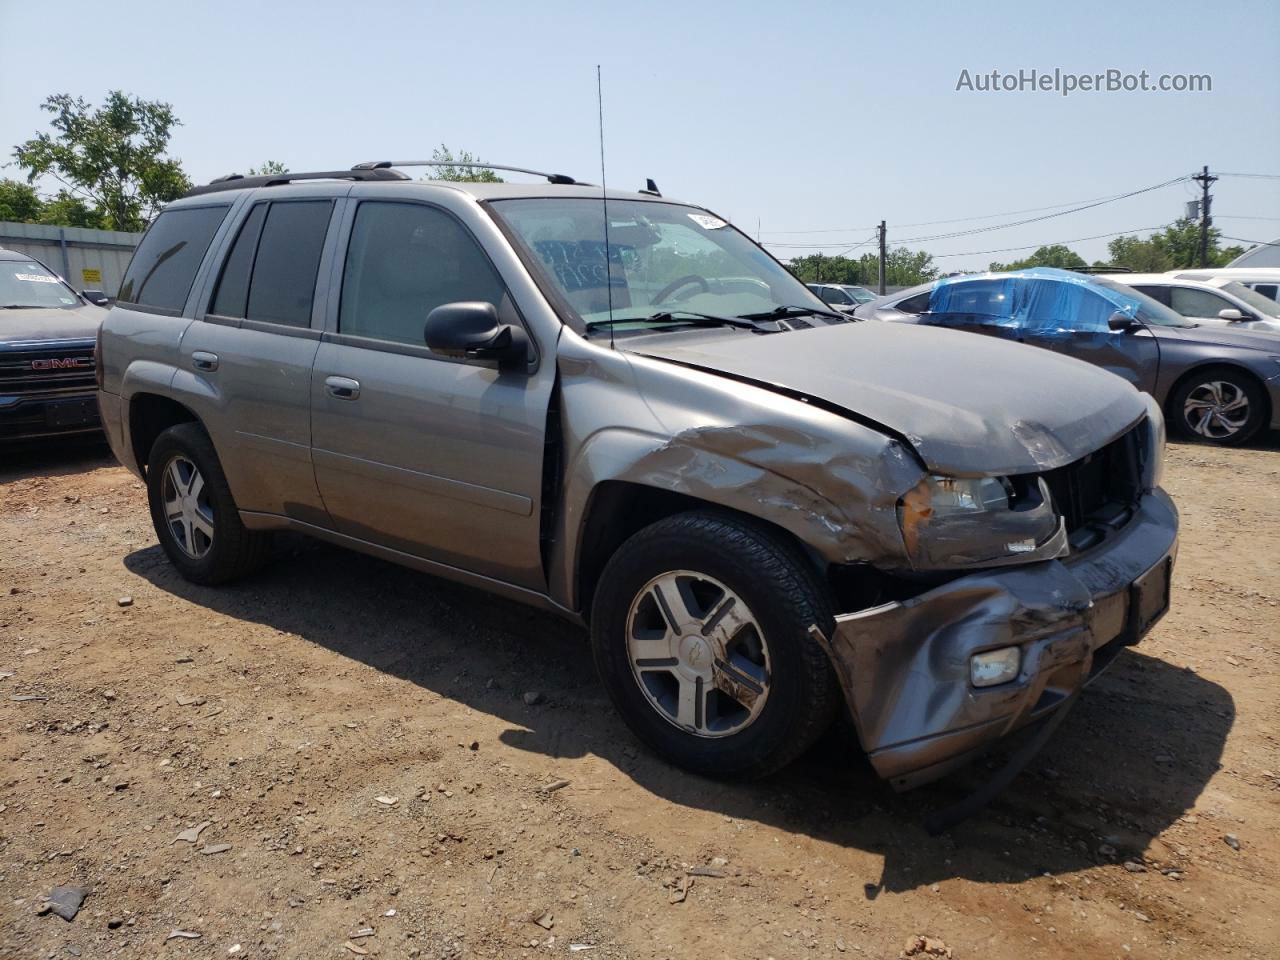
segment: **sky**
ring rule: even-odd
[[[442,143],[493,162],[561,172],[598,184],[601,172],[595,67],[602,67],[606,170],[609,186],[638,189],[652,177],[665,195],[709,207],[760,239],[778,256],[869,251],[875,223],[886,220],[889,244],[928,249],[942,270],[974,269],[1026,255],[1037,245],[1065,241],[1089,261],[1105,257],[1108,233],[1137,232],[1174,221],[1199,189],[1185,182],[1020,227],[1002,225],[1141,189],[1200,171],[1274,176],[1225,176],[1213,187],[1215,224],[1227,235],[1253,241],[1280,238],[1280,3],[1270,0],[1231,2],[938,2],[609,2],[329,3],[80,2],[61,0],[46,12],[28,0],[0,0],[0,158],[48,124],[39,104],[51,93],[68,92],[98,103],[111,88],[171,103],[181,121],[170,147],[196,183],[275,159],[294,170],[343,168],[368,159],[425,159]],[[963,77],[1034,70],[1044,73],[1209,74],[1209,92],[1058,92],[956,90]],[[1003,227],[951,238],[917,240],[981,227]]]

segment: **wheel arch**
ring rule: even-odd
[[[1275,414],[1266,381],[1258,374],[1242,363],[1229,359],[1214,358],[1207,359],[1184,371],[1171,383],[1165,394],[1162,406],[1167,422],[1176,423],[1180,430],[1182,425],[1179,412],[1173,409],[1173,399],[1181,388],[1190,380],[1214,369],[1230,371],[1241,376],[1258,388],[1264,407],[1264,429],[1270,425]]]
[[[629,480],[610,479],[599,482],[592,490],[586,508],[577,547],[573,584],[574,606],[585,619],[589,619],[592,600],[602,572],[611,557],[624,542],[642,529],[670,516],[699,510],[715,512],[767,530],[792,548],[822,582],[826,582],[828,565],[813,549],[785,527],[739,509],[682,492],[647,485]]]
[[[129,432],[129,448],[139,468],[139,473],[144,476],[151,448],[162,431],[180,423],[193,422],[203,427],[199,417],[186,405],[170,397],[157,393],[142,391],[132,395],[128,401],[127,427]]]

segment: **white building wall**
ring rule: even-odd
[[[125,232],[7,222],[0,221],[0,247],[16,251],[39,260],[64,278],[77,290],[88,288],[103,290],[110,297],[116,296],[132,254],[142,234]]]

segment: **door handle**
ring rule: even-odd
[[[327,392],[337,399],[350,400],[358,399],[360,392],[360,384],[357,380],[339,376],[329,376],[325,382]]]
[[[217,370],[219,362],[218,355],[204,351],[194,351],[191,358],[193,367],[198,370],[207,371],[212,371]]]

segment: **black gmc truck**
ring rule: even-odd
[[[101,428],[95,390],[95,345],[98,328],[106,312],[98,304],[106,301],[96,290],[78,293],[37,260],[13,251],[0,249],[0,443],[16,440],[98,432]]]

